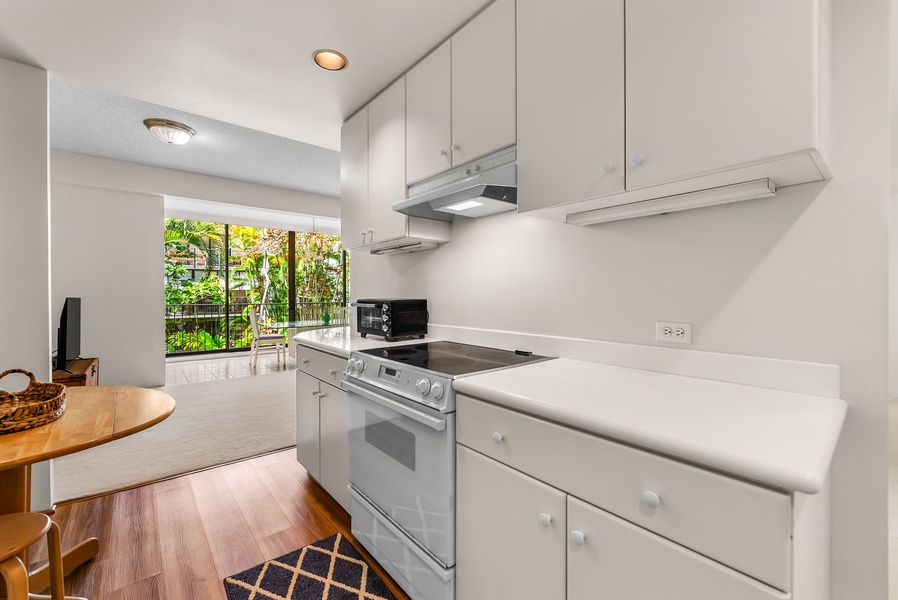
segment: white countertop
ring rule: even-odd
[[[298,333],[293,339],[296,343],[348,359],[350,352],[372,348],[417,343],[424,341],[433,341],[434,338],[415,339],[390,342],[378,337],[364,338],[352,331],[351,327],[345,326],[310,330]]]
[[[458,378],[452,386],[459,392],[541,418],[679,458],[776,487],[811,494],[821,490],[848,407],[843,400],[567,359],[557,359],[504,370]]]

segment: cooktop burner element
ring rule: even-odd
[[[532,355],[510,351],[453,342],[436,341],[395,347],[385,347],[363,350],[361,353],[408,365],[437,374],[453,377],[524,364],[544,360],[548,357]]]

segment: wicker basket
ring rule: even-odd
[[[53,422],[64,413],[66,399],[65,388],[63,384],[38,382],[33,373],[20,369],[11,369],[0,374],[0,379],[12,373],[21,373],[27,375],[30,379],[28,387],[21,392],[13,393],[0,389],[0,434],[12,433],[33,428]]]

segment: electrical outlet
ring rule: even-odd
[[[672,343],[691,344],[693,336],[693,327],[691,323],[663,322],[656,322],[656,340],[659,341]]]

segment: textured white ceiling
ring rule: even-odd
[[[333,0],[325,3],[302,0],[156,0],[152,3],[115,0],[0,0],[0,57],[43,68],[50,73],[51,147],[59,150],[231,178],[326,195],[339,196],[339,130],[344,120],[492,0]],[[184,147],[167,146],[151,138],[141,123],[149,116],[182,121],[197,130],[196,138]],[[327,72],[314,65],[310,55],[321,48],[334,48],[349,57],[349,67],[341,72]]]
[[[339,152],[207,118],[53,79],[50,85],[50,143],[52,149],[153,166],[192,172],[336,197],[340,195],[340,159]],[[152,117],[166,118],[186,124],[198,132],[186,146],[175,146],[162,143],[151,136],[143,124],[143,120]]]
[[[339,150],[339,128],[343,120],[487,4],[490,0],[333,0],[329,2],[311,2],[307,0],[156,0],[150,3],[113,0],[1,0],[0,5],[0,57],[45,68],[57,79],[330,149]],[[319,48],[334,48],[349,58],[349,67],[342,72],[327,72],[315,66],[310,55]]]

